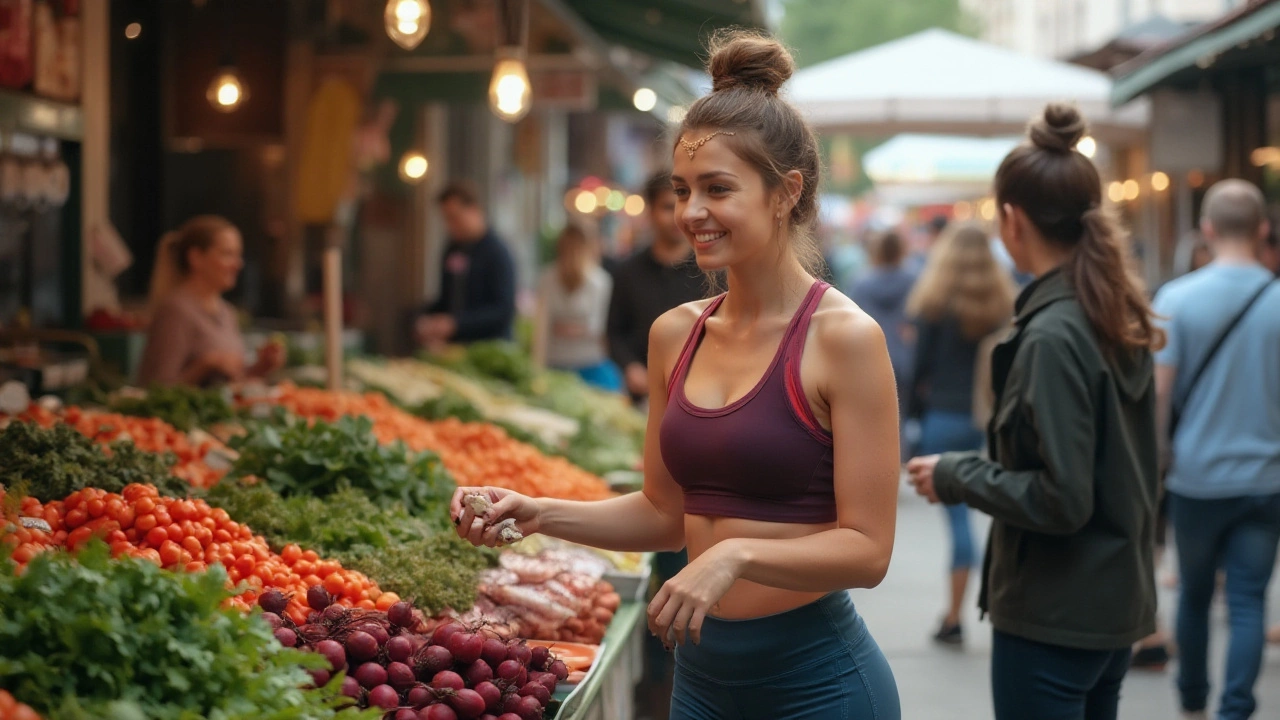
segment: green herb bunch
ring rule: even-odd
[[[158,418],[183,431],[189,431],[195,428],[204,428],[235,419],[236,415],[230,402],[222,390],[214,389],[203,389],[181,385],[168,386],[154,385],[149,387],[144,397],[118,396],[109,401],[109,408],[115,412],[126,415]]]

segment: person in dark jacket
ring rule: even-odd
[[[979,606],[993,623],[992,686],[996,720],[1063,719],[1114,720],[1133,643],[1153,632],[1156,600],[1153,567],[1155,509],[1159,485],[1153,350],[1163,346],[1164,334],[1156,325],[1145,292],[1127,270],[1127,242],[1113,217],[1103,207],[1098,170],[1074,147],[1085,132],[1085,122],[1073,106],[1053,104],[1029,128],[1030,140],[1009,153],[994,179],[1001,235],[1018,268],[1037,277],[1016,299],[1014,330],[992,353],[995,412],[987,430],[992,461],[975,452],[915,458],[907,464],[913,486],[931,502],[966,503],[993,517]]]
[[[949,228],[935,244],[920,277],[907,300],[906,311],[918,328],[914,368],[908,386],[907,414],[921,423],[920,452],[924,454],[982,449],[982,432],[974,420],[974,384],[979,347],[984,338],[1010,322],[1016,290],[1011,275],[992,254],[986,232],[978,225],[966,224]],[[962,503],[946,505],[946,516],[952,539],[949,605],[934,640],[947,644],[962,643],[961,610],[976,557],[968,507]]]
[[[449,239],[443,255],[439,297],[425,308],[415,322],[415,336],[421,346],[436,351],[448,343],[511,338],[515,313],[516,280],[513,260],[505,244],[490,228],[479,200],[478,192],[472,184],[464,181],[456,181],[443,188],[437,199]]]

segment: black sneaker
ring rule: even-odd
[[[1164,670],[1170,660],[1170,654],[1166,645],[1162,644],[1140,648],[1133,653],[1131,660],[1131,668],[1159,672]]]
[[[963,644],[963,635],[962,626],[958,624],[948,624],[944,621],[940,628],[933,637],[934,641],[946,645],[959,645]]]

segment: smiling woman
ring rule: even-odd
[[[758,717],[900,719],[897,687],[887,662],[845,590],[877,586],[887,572],[894,539],[898,470],[897,400],[885,340],[877,324],[847,298],[815,278],[810,228],[817,214],[818,150],[814,135],[794,108],[777,94],[793,69],[792,57],[776,40],[756,33],[718,35],[711,48],[712,93],[691,105],[672,149],[677,225],[693,245],[700,269],[722,273],[727,291],[714,298],[680,306],[658,318],[650,330],[650,413],[646,437],[643,492],[592,503],[528,498],[496,488],[460,488],[452,506],[459,533],[477,544],[496,545],[501,522],[512,518],[523,535],[539,532],[585,544],[620,550],[689,549],[690,564],[663,585],[648,607],[650,630],[676,649],[677,670],[670,717],[682,720]],[[487,493],[494,506],[478,517],[460,498],[475,492]]]

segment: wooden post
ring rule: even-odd
[[[328,385],[329,390],[339,390],[342,386],[343,355],[342,274],[342,241],[345,228],[341,223],[335,222],[327,228],[323,264],[323,286],[325,341],[325,351]]]

